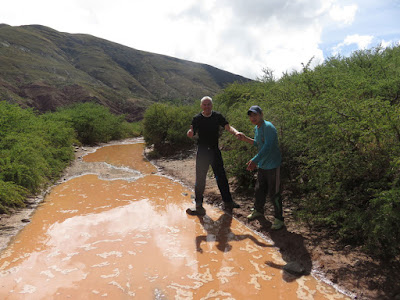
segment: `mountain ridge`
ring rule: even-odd
[[[215,94],[227,85],[237,81],[242,82],[252,81],[250,79],[204,64],[139,50],[87,34],[72,34],[58,31],[42,25],[12,26],[0,23],[0,99],[26,107],[32,107],[41,112],[56,110],[58,107],[77,102],[93,101],[109,107],[112,112],[119,114],[126,114],[128,120],[133,121],[141,119],[146,108],[153,103],[173,101],[180,103],[191,103],[202,96]]]

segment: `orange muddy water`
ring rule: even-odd
[[[102,147],[82,158],[86,164],[103,162],[113,168],[125,170],[130,175],[120,179],[105,179],[94,174],[85,174],[66,181],[54,187],[34,214],[29,223],[0,255],[0,299],[226,299],[349,299],[328,284],[318,281],[310,275],[291,279],[281,269],[272,267],[286,264],[273,244],[258,235],[229,215],[211,206],[206,206],[207,215],[203,217],[189,216],[185,213],[186,208],[192,204],[191,191],[178,182],[157,173],[157,169],[143,158],[143,144],[138,143]]]

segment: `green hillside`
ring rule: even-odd
[[[142,118],[144,110],[153,103],[158,102],[178,101],[182,103],[189,103],[207,94],[215,94],[228,84],[236,81],[247,82],[249,79],[206,65],[137,50],[89,35],[63,33],[44,26],[36,25],[14,27],[3,24],[0,27],[0,99],[26,107],[31,107],[42,112],[52,110],[71,103],[92,101],[107,106],[113,113],[126,114],[129,120],[137,120]]]

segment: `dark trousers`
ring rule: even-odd
[[[210,147],[203,145],[198,145],[197,153],[196,158],[196,172],[195,195],[195,201],[197,206],[202,205],[203,201],[203,196],[205,188],[206,182],[206,178],[209,167],[211,164],[222,198],[225,203],[233,201],[230,192],[228,182],[223,164],[221,153],[218,147]]]
[[[283,221],[282,200],[280,193],[280,187],[279,189],[280,181],[279,170],[277,168],[268,170],[262,169],[258,169],[257,176],[255,191],[255,200],[254,209],[261,213],[264,213],[264,208],[266,201],[266,196],[272,201],[274,208],[274,217],[278,219]]]

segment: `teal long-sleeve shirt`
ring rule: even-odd
[[[264,169],[273,169],[279,167],[281,164],[281,153],[279,147],[277,131],[272,123],[264,120],[261,127],[255,126],[255,136],[253,145],[258,148],[258,152],[252,159],[253,162],[256,163],[259,168]]]

